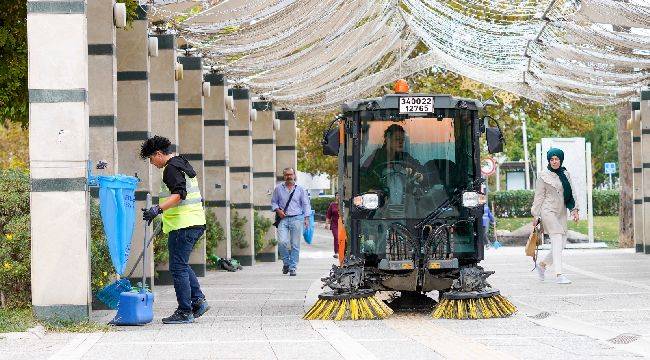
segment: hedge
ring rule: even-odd
[[[312,210],[314,210],[316,219],[324,220],[328,208],[330,203],[334,201],[334,197],[313,197],[310,201]]]
[[[534,191],[530,190],[512,190],[508,191],[491,192],[488,196],[490,203],[494,205],[494,215],[497,217],[531,217],[530,210],[532,205],[534,196]],[[617,216],[619,207],[619,190],[593,190],[593,196],[594,216]]]

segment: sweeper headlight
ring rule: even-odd
[[[486,200],[485,194],[481,194],[477,192],[471,192],[467,191],[469,192],[464,192],[462,196],[462,203],[464,207],[470,208],[474,208],[480,205],[481,205],[485,204]]]
[[[355,196],[353,199],[353,204],[358,207],[369,210],[373,210],[378,208],[380,204],[380,199],[379,194],[375,193],[365,193],[359,196]]]

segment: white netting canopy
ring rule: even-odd
[[[153,18],[162,18],[173,24],[187,41],[201,52],[208,62],[222,69],[231,81],[245,85],[257,93],[298,110],[331,108],[343,101],[360,97],[389,82],[435,66],[444,68],[485,84],[525,97],[541,101],[567,99],[593,105],[608,105],[625,101],[650,82],[650,0],[318,0],[251,0],[173,1],[154,1],[152,9]],[[414,52],[420,40],[429,48],[426,52]]]

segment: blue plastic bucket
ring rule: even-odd
[[[117,273],[121,275],[124,274],[130,252],[131,240],[133,234],[135,221],[135,191],[140,180],[132,176],[116,175],[114,176],[97,176],[99,187],[100,211],[108,246],[109,251],[113,265]]]

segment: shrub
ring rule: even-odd
[[[314,210],[316,218],[320,219],[324,219],[328,208],[331,202],[335,199],[331,197],[315,197],[310,200],[312,210]]]
[[[489,193],[489,200],[494,206],[494,215],[497,217],[530,217],[530,207],[532,206],[534,195],[534,191],[530,190],[512,190],[510,191],[501,191]],[[619,190],[593,190],[593,197],[594,216],[617,216],[619,209]]]
[[[23,170],[9,169],[11,170],[0,170],[0,298],[4,307],[23,307],[29,305],[31,301],[31,245],[29,199],[29,174]],[[91,217],[91,288],[95,291],[107,284],[114,275],[114,271],[109,256],[98,206],[95,201],[91,201],[90,213]]]
[[[109,253],[98,203],[96,200],[91,198],[90,209],[91,253],[91,288],[94,293],[110,283],[115,277],[115,272]]]
[[[221,224],[217,221],[216,216],[211,208],[205,208],[206,218],[206,233],[205,231],[207,255],[215,255],[217,247],[219,242],[225,240],[225,232]]]
[[[260,215],[258,211],[254,211],[254,236],[255,252],[256,254],[269,245],[276,245],[277,242],[273,239],[267,243],[265,238],[268,231],[272,225],[272,221],[265,217]]]
[[[593,198],[594,216],[617,216],[619,213],[619,190],[593,190]]]
[[[168,251],[167,234],[163,234],[162,230],[154,237],[153,244],[154,260],[154,264],[157,268],[157,266],[167,264],[169,259]],[[156,229],[162,226],[161,221],[161,217],[157,216],[153,222],[153,228]]]
[[[491,192],[488,194],[489,200],[494,206],[494,216],[499,217],[531,217],[530,210],[532,205],[534,196],[534,191],[530,190],[512,190],[508,191],[503,191]]]
[[[243,249],[249,246],[249,244],[246,240],[246,236],[245,232],[244,227],[247,222],[246,218],[240,216],[236,210],[232,208],[231,213],[231,238],[232,244],[236,246],[241,249]]]

